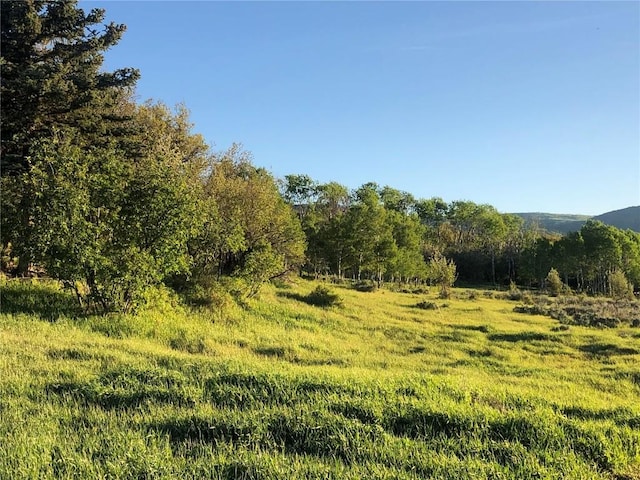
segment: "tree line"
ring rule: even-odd
[[[554,267],[561,275],[565,284],[576,290],[597,294],[610,294],[612,290],[610,278],[617,272],[633,285],[640,285],[640,234],[629,230],[624,231],[595,221],[589,221],[578,231],[562,236],[545,233],[516,215],[501,213],[491,206],[465,201],[446,202],[439,198],[417,199],[410,194],[391,187],[368,183],[352,191],[337,183],[319,184],[306,175],[288,175],[281,182],[281,194],[295,209],[305,232],[308,244],[304,272],[314,275],[332,275],[360,280],[364,278],[376,281],[421,282],[432,281],[438,275],[435,261],[443,256],[455,262],[458,281],[477,284],[509,285],[511,282],[532,287],[545,287],[547,274]]]
[[[222,152],[213,152],[201,136],[195,133],[185,106],[170,108],[160,102],[135,103],[133,93],[140,72],[131,67],[105,73],[102,69],[103,53],[121,40],[125,25],[104,24],[105,10],[83,11],[74,0],[1,1],[1,174],[0,235],[3,271],[22,276],[36,266],[74,291],[87,312],[128,311],[142,303],[147,289],[162,282],[181,292],[210,289],[221,284],[241,297],[255,294],[262,283],[291,272],[385,282],[437,282],[450,284],[455,280],[496,284],[514,282],[541,287],[553,266],[573,288],[594,293],[611,293],[614,275],[640,286],[640,235],[589,221],[580,232],[562,237],[545,236],[513,215],[499,213],[495,208],[466,201],[445,202],[439,198],[417,199],[405,192],[370,182],[352,191],[336,182],[320,184],[305,175],[289,175],[280,180],[253,164],[252,157],[237,144]]]

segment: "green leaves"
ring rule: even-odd
[[[204,182],[201,202],[206,217],[203,229],[189,243],[194,262],[194,277],[196,282],[207,283],[211,277],[219,278],[223,275],[232,275],[242,280],[246,288],[239,290],[240,296],[252,296],[257,292],[261,284],[270,279],[297,268],[304,258],[305,240],[299,221],[292,209],[280,196],[275,180],[265,170],[252,166],[250,154],[241,150],[240,146],[234,145],[228,150],[212,156]]]

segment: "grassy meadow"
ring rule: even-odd
[[[0,321],[0,479],[131,478],[287,479],[292,478],[379,479],[640,479],[640,329],[627,322],[613,329],[567,325],[545,316],[513,312],[518,303],[490,291],[454,289],[452,299],[439,300],[437,290],[404,293],[381,289],[366,293],[339,284],[330,288],[342,298],[341,305],[324,308],[308,304],[308,295],[319,284],[304,280],[267,287],[243,309],[223,297],[215,309],[189,310],[167,292],[158,291],[147,309],[134,316],[113,315],[98,317],[76,315],[73,298],[53,283],[3,281]]]

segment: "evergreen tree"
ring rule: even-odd
[[[78,7],[76,0],[2,0],[0,5],[1,35],[0,48],[2,71],[0,86],[1,109],[0,122],[1,137],[0,160],[3,195],[11,200],[2,203],[2,244],[12,243],[20,259],[20,271],[25,271],[33,256],[33,225],[35,220],[34,201],[37,195],[33,171],[42,143],[55,142],[56,132],[63,130],[101,142],[121,126],[126,117],[119,112],[127,110],[127,88],[133,86],[139,75],[137,70],[126,68],[110,72],[102,72],[103,52],[118,42],[125,30],[125,26],[112,23],[103,25],[105,11],[93,8],[88,14]],[[57,165],[49,163],[49,168],[55,171]]]

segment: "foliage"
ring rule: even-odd
[[[440,288],[440,298],[449,298],[451,289],[457,278],[456,271],[456,266],[453,260],[449,260],[441,254],[436,253],[429,262],[429,274],[432,281],[436,283]]]
[[[312,305],[322,307],[341,306],[343,302],[342,298],[337,294],[327,287],[322,285],[319,285],[311,292],[306,296],[306,302]]]
[[[618,299],[633,299],[633,286],[629,282],[622,271],[617,270],[609,274],[609,278],[611,293],[611,297]]]
[[[360,282],[355,282],[353,285],[353,289],[354,289],[361,292],[373,292],[377,290],[377,286],[374,282],[368,281],[358,281]]]
[[[565,287],[561,279],[557,270],[552,268],[549,272],[546,278],[546,284],[547,288],[551,295],[557,296],[564,292]]]
[[[118,148],[94,150],[91,154],[77,146],[72,132],[61,133],[54,142],[41,141],[29,175],[39,193],[32,203],[35,216],[32,227],[33,256],[45,265],[49,274],[75,289],[85,308],[94,311],[126,311],[138,305],[146,288],[161,281],[165,276],[188,269],[186,241],[198,225],[197,203],[187,178],[171,166],[172,159],[150,152],[149,156],[139,157],[132,161]],[[88,288],[86,294],[76,286],[83,282]]]
[[[274,179],[267,171],[252,166],[250,155],[235,144],[229,150],[215,155],[210,161],[208,173],[204,179],[203,200],[207,216],[204,230],[190,242],[190,250],[193,256],[195,280],[226,275],[234,275],[244,280],[248,287],[245,293],[249,296],[254,295],[261,284],[268,280],[285,274],[297,268],[303,259],[305,242],[300,224],[290,206],[285,203],[280,196]]]
[[[601,328],[611,328],[629,325],[633,326],[638,321],[640,309],[640,302],[627,299],[612,299],[569,296],[563,296],[547,301],[542,297],[537,297],[533,304],[516,306],[513,310],[517,312],[538,315],[544,315],[559,321],[564,324]]]
[[[120,104],[139,75],[137,71],[129,68],[108,72],[102,70],[102,53],[118,42],[125,30],[125,26],[112,23],[104,25],[105,10],[93,9],[87,14],[76,6],[76,0],[48,1],[2,1],[1,5],[2,36],[1,41],[2,68],[1,91],[1,125],[2,129],[1,164],[3,197],[11,200],[2,202],[2,244],[11,242],[20,259],[20,271],[25,274],[33,254],[31,223],[36,216],[33,201],[40,192],[36,189],[38,184],[32,173],[38,174],[42,143],[53,139],[60,130],[69,130],[98,144],[122,128],[127,116],[127,109]],[[47,167],[55,171],[58,166],[51,162]]]
[[[10,242],[5,245],[0,243],[0,272],[4,273],[14,271],[17,265],[18,259],[13,253],[13,249]]]
[[[438,308],[437,304],[433,302],[428,301],[424,301],[418,302],[416,305],[417,308],[425,310],[437,310]]]

